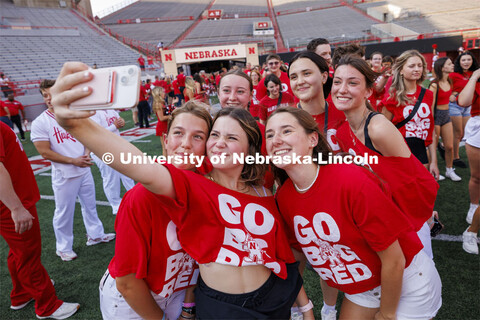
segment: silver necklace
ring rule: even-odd
[[[315,177],[310,185],[305,188],[302,189],[298,187],[295,183],[293,183],[295,188],[297,191],[298,192],[304,192],[309,190],[313,185],[318,177],[320,166],[321,165],[317,165],[317,168]]]

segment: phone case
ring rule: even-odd
[[[97,70],[90,71],[94,74],[94,78],[88,83],[83,83],[73,87],[72,89],[82,88],[86,86],[86,85],[92,88],[92,94],[84,98],[78,100],[72,103],[71,106],[109,106],[113,101],[113,97],[115,81],[115,71],[102,69],[98,69],[98,72],[94,72]]]
[[[75,87],[82,88],[89,85],[93,90],[90,96],[80,99],[71,104],[70,108],[78,110],[125,109],[131,108],[137,105],[139,97],[140,81],[141,72],[139,67],[135,65],[122,66],[91,70],[94,76],[92,80]]]

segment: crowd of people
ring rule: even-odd
[[[440,179],[461,180],[454,169],[466,164],[459,158],[458,145],[464,137],[470,170],[469,191],[470,206],[465,217],[469,225],[463,234],[463,248],[467,253],[478,254],[477,235],[480,224],[480,69],[474,55],[464,51],[453,61],[447,57],[436,59],[428,88],[423,87],[427,73],[426,59],[416,50],[403,51],[396,59],[376,51],[366,60],[364,47],[352,44],[336,48],[333,55],[327,39],[314,39],[286,65],[276,53],[268,56],[263,66],[237,67],[207,75],[204,71],[188,77],[181,68],[177,77],[155,78],[142,84],[134,121],[141,128],[149,128],[152,114],[157,116],[156,135],[161,137],[163,155],[185,158],[183,162],[130,164],[115,160],[107,166],[98,158],[108,151],[117,160],[122,152],[141,157],[144,153],[117,134],[126,122],[114,111],[74,111],[69,104],[92,93],[92,88],[78,89],[73,88],[92,79],[87,65],[75,61],[64,64],[57,81],[43,81],[40,88],[48,109],[32,122],[31,139],[41,155],[52,162],[52,185],[55,195],[54,225],[57,255],[65,262],[77,258],[72,248],[74,199],[79,195],[89,246],[116,239],[115,254],[100,282],[100,307],[103,319],[313,319],[313,305],[304,289],[302,275],[307,264],[317,273],[323,295],[322,320],[337,319],[336,303],[339,290],[345,294],[339,314],[344,319],[432,319],[442,306],[440,277],[435,266],[431,240],[441,217],[434,209]],[[12,253],[8,261],[14,287],[11,297],[13,310],[22,308],[35,298],[37,315],[61,319],[56,313],[69,316],[78,310],[78,304],[62,303],[51,290],[48,276],[36,257],[35,267],[43,271],[42,286],[49,287],[49,307],[38,295],[39,288],[15,274],[27,258]],[[19,203],[12,204],[1,191],[2,222],[9,220],[9,233],[1,229],[6,240],[39,231],[35,208],[38,190],[25,202],[11,185],[27,212],[17,213]],[[95,194],[91,172],[92,158],[101,170],[105,193],[116,215],[115,234],[105,234],[95,208]],[[327,164],[330,154],[341,158],[366,154],[378,162]],[[269,165],[261,160],[249,165],[237,159],[247,156],[277,159]],[[0,143],[1,175],[4,164],[13,181],[13,174],[7,165],[8,155]],[[445,159],[445,174],[441,176],[437,158],[437,148]],[[215,111],[208,98],[216,92],[221,109]],[[9,241],[11,252],[18,251],[21,246]],[[22,283],[26,292],[17,292],[15,282]],[[128,192],[120,198],[120,180]],[[31,249],[39,256],[40,246]],[[14,120],[11,112],[4,117]]]

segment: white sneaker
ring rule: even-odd
[[[295,311],[291,312],[291,315],[290,320],[303,320],[303,315],[302,313],[298,311],[298,308],[297,311]]]
[[[331,311],[327,314],[322,311],[321,314],[321,319],[324,320],[336,320],[336,315],[337,311],[336,310],[332,310],[334,311]]]
[[[470,206],[469,210],[467,214],[466,220],[468,224],[472,224],[473,217],[475,212],[478,207],[478,205],[476,205],[470,204]]]
[[[463,234],[463,249],[468,253],[475,254],[479,254],[478,244],[477,243],[477,235],[473,232],[469,232],[467,227],[467,229]]]
[[[452,181],[457,182],[462,180],[462,178],[457,175],[454,170],[453,168],[452,171],[448,172],[448,170],[445,175],[446,177],[451,179]]]
[[[24,303],[17,306],[10,305],[12,306],[9,307],[13,310],[18,310],[22,309],[26,306],[31,302],[35,300],[33,298]]]
[[[115,239],[116,236],[115,233],[107,233],[109,234],[105,234],[102,238],[93,239],[87,236],[87,240],[86,245],[88,246],[92,246],[100,243],[104,243],[109,242]]]
[[[56,253],[56,255],[60,257],[63,261],[70,261],[77,258],[77,254],[73,251],[61,252],[57,250]]]
[[[79,309],[80,305],[77,303],[73,303],[63,302],[63,304],[54,312],[50,315],[41,317],[43,316],[36,315],[38,319],[65,319],[73,315]]]
[[[445,180],[445,176],[444,176],[440,174],[439,177],[438,181],[440,181]]]

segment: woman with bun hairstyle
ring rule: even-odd
[[[303,252],[313,268],[327,284],[345,293],[339,319],[429,319],[435,316],[441,305],[441,282],[432,260],[421,250],[422,246],[408,218],[392,201],[388,190],[373,173],[362,167],[350,164],[320,164],[319,154],[325,154],[331,151],[326,141],[320,133],[317,124],[306,111],[295,108],[280,108],[271,115],[266,126],[267,151],[269,155],[284,159],[275,164],[275,173],[281,186],[276,194],[279,209],[285,220],[290,241],[294,248]],[[312,161],[302,163],[287,161],[294,155],[302,159],[310,157]]]
[[[454,72],[450,73],[449,77],[452,81],[452,94],[450,98],[449,109],[450,116],[452,121],[454,138],[453,139],[453,165],[461,168],[465,168],[467,167],[463,160],[460,159],[459,152],[459,145],[464,135],[465,126],[470,117],[470,105],[466,108],[462,107],[457,104],[456,98],[466,85],[473,72],[480,67],[478,62],[474,55],[469,51],[465,51],[456,58],[454,64]]]
[[[432,111],[433,99],[433,93],[427,89],[423,89],[420,85],[426,77],[426,62],[424,57],[416,50],[409,50],[404,52],[397,58],[393,68],[393,79],[392,84],[381,103],[379,110],[399,129],[406,141],[411,151],[430,172],[434,175],[435,179],[439,180],[439,172],[437,163],[436,146],[432,145],[434,132],[434,123]],[[427,147],[429,151],[430,161],[427,155]]]
[[[214,167],[206,176],[177,169],[169,164],[161,165],[157,163],[134,166],[118,161],[111,162],[112,167],[138,181],[160,200],[176,227],[181,246],[199,264],[200,276],[195,290],[196,312],[198,318],[246,318],[289,319],[290,308],[295,301],[302,308],[304,319],[313,319],[312,305],[305,293],[295,260],[288,244],[273,196],[262,186],[265,164],[246,165],[234,159],[240,156],[254,155],[260,152],[262,140],[260,131],[249,111],[237,108],[224,108],[216,115],[206,146],[207,153]],[[124,139],[114,137],[88,119],[90,112],[78,112],[67,108],[72,102],[90,94],[92,90],[71,89],[76,85],[90,80],[94,76],[87,71],[89,66],[81,63],[72,62],[64,64],[56,87],[52,88],[53,102],[59,123],[94,153],[101,154],[108,151],[117,159],[122,152],[135,156],[144,156],[141,151]]]

